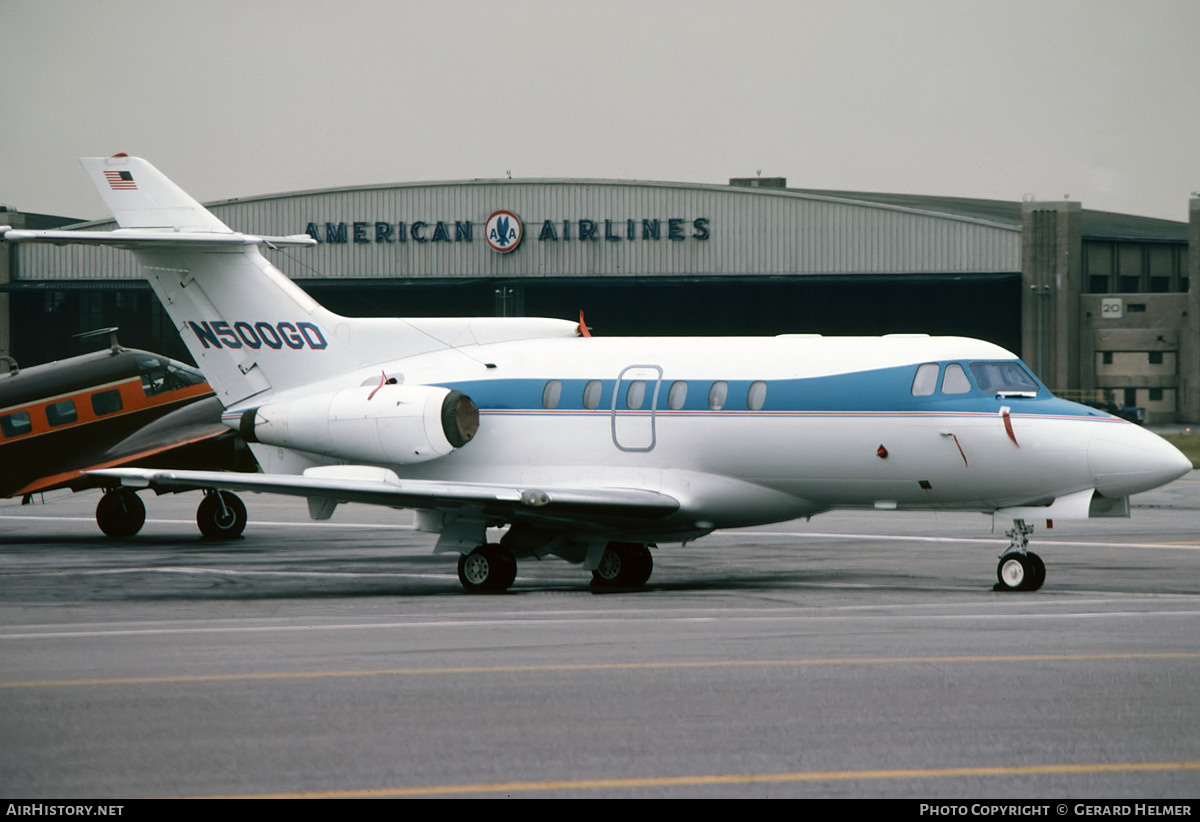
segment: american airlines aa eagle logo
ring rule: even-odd
[[[519,244],[523,235],[523,226],[516,214],[506,210],[498,210],[489,217],[485,225],[485,234],[488,245],[495,251],[501,253],[512,252]]]

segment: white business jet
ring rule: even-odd
[[[350,319],[328,312],[273,266],[258,245],[312,245],[310,236],[261,237],[235,233],[143,159],[121,156],[81,161],[120,226],[114,231],[6,231],[8,241],[98,244],[130,249],[226,409],[223,421],[250,442],[263,474],[121,468],[95,472],[132,488],[216,488],[232,535],[245,527],[245,509],[229,490],[305,496],[314,519],[328,518],[342,501],[415,509],[417,528],[440,534],[434,551],[459,553],[458,576],[468,592],[503,592],[514,582],[518,559],[555,555],[591,571],[596,586],[635,587],[647,582],[656,544],[692,540],[719,529],[784,521],[837,508],[977,511],[1014,520],[1010,544],[997,565],[998,590],[1035,590],[1045,580],[1045,564],[1026,548],[1032,520],[1129,515],[1129,495],[1168,483],[1190,470],[1189,460],[1159,436],[1111,415],[1055,397],[1008,351],[980,340],[906,335],[862,339],[793,335],[766,338],[592,338],[582,322],[528,318]],[[488,541],[488,528],[507,527],[497,542]]]

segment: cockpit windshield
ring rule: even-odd
[[[1011,392],[1036,393],[1040,387],[1037,382],[1021,363],[1014,361],[1005,362],[974,362],[969,365],[971,373],[978,388],[985,393]]]
[[[137,359],[143,387],[147,396],[200,384],[205,381],[203,374],[197,370],[181,363],[167,358],[148,355],[139,355]]]

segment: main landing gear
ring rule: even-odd
[[[241,535],[247,523],[247,513],[244,503],[235,495],[226,491],[207,491],[198,508],[196,518],[199,529],[205,538],[217,540],[233,539]],[[146,514],[145,505],[133,489],[121,487],[108,491],[103,495],[96,508],[96,521],[103,533],[112,538],[126,538],[137,534],[144,525]]]
[[[124,538],[132,536],[139,532],[144,524],[146,515],[145,506],[135,491],[127,488],[118,488],[105,493],[97,505],[95,515],[97,523],[103,533],[112,538]]]
[[[197,509],[197,524],[204,538],[215,540],[225,540],[237,538],[241,535],[247,523],[247,511],[243,502],[235,495],[226,491],[211,491],[206,491],[203,499]]]
[[[458,563],[458,576],[465,590],[470,593],[501,593],[507,590],[515,580],[517,565],[515,557],[509,550],[498,544],[490,543],[479,546],[468,554],[461,554]]]
[[[610,542],[607,546],[598,566],[593,572],[592,585],[597,588],[636,588],[644,585],[652,573],[653,560],[647,545],[636,543]]]
[[[513,584],[516,574],[517,562],[512,552],[500,544],[489,543],[479,546],[469,553],[460,555],[458,563],[458,575],[463,588],[469,593],[503,593]],[[606,547],[597,567],[592,573],[592,586],[599,589],[628,589],[643,586],[650,576],[654,565],[648,546],[640,543],[610,542]]]
[[[1000,556],[997,568],[997,583],[993,589],[997,591],[1037,591],[1044,583],[1046,576],[1046,566],[1037,554],[1027,550],[1028,537],[1033,531],[1033,526],[1026,524],[1024,520],[1016,519],[1012,530],[1005,533],[1010,539],[1010,544],[1004,553]]]

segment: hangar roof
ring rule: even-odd
[[[319,246],[305,255],[282,255],[275,263],[291,278],[391,278],[395,279],[492,277],[661,276],[936,275],[990,274],[1020,271],[1022,202],[936,196],[716,184],[574,179],[480,179],[353,186],[250,196],[207,203],[217,217],[238,230],[263,236],[310,233]],[[112,250],[39,246],[20,249],[19,280],[138,279],[131,257]],[[1187,223],[1082,209],[1082,234],[1089,239],[1187,243]],[[488,215],[517,215],[529,237],[515,253],[487,244]]]
[[[1023,202],[1017,201],[964,198],[926,195],[805,189],[785,189],[805,194],[940,213],[952,216],[990,221],[1020,228]],[[1082,235],[1089,239],[1112,239],[1151,240],[1188,242],[1188,223],[1084,208],[1082,212]]]
[[[752,189],[758,193],[792,193],[861,204],[927,212],[962,219],[994,223],[1020,230],[1023,202],[1017,201],[896,193],[797,188],[764,188]],[[473,185],[482,183],[627,185],[675,188],[733,189],[744,191],[746,187],[670,182],[562,178],[549,179],[428,181],[336,187],[246,196],[204,203],[207,207],[339,193],[358,192],[406,187]],[[1188,242],[1188,224],[1184,222],[1083,208],[1082,213],[1082,236],[1091,239],[1119,239]],[[28,219],[40,218],[38,227],[57,227],[74,221],[69,219],[29,214]],[[110,224],[109,220],[99,220],[85,225]]]

